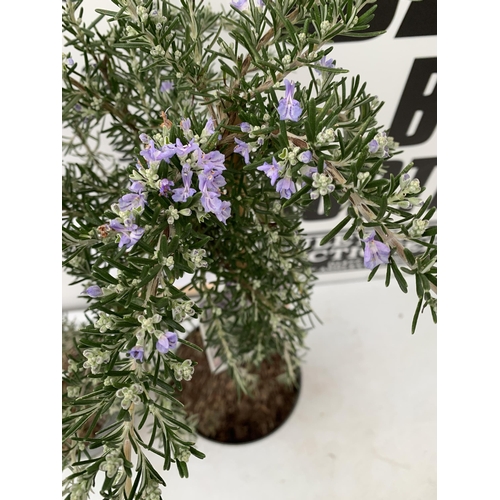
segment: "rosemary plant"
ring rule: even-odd
[[[248,368],[279,352],[286,362],[288,381],[294,382],[311,316],[310,297],[313,280],[300,218],[308,204],[321,197],[327,213],[332,204],[348,205],[347,216],[323,238],[323,244],[342,231],[346,239],[356,232],[363,247],[369,281],[379,270],[406,292],[406,276],[416,280],[417,303],[412,332],[422,309],[428,308],[436,322],[436,226],[429,223],[434,212],[417,179],[411,178],[411,163],[397,175],[387,175],[383,163],[397,153],[398,146],[375,120],[382,103],[368,93],[358,77],[348,78],[331,57],[336,36],[370,37],[369,24],[377,7],[369,0],[232,0],[221,13],[200,2],[182,0],[176,4],[165,1],[113,0],[115,11],[98,9],[93,23],[82,22],[82,0],[67,0],[63,7],[63,108],[65,168],[63,178],[63,266],[88,297],[85,325],[64,324],[65,338],[72,339],[63,374],[63,465],[67,472],[64,484],[65,499],[86,499],[100,472],[104,476],[101,493],[105,499],[160,499],[164,476],[150,461],[151,452],[162,457],[164,471],[175,464],[180,476],[187,476],[189,455],[202,458],[188,417],[174,395],[191,379],[195,366],[175,353],[179,342],[200,350],[185,339],[184,321],[197,317],[207,324],[206,346],[216,348],[241,391],[249,391]],[[110,145],[115,154],[106,154],[102,144]],[[181,285],[179,279],[189,275],[189,285]]]

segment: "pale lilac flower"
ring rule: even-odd
[[[185,156],[193,152],[194,151],[200,151],[199,146],[194,140],[195,139],[191,139],[188,144],[184,145],[177,137],[176,141],[175,146],[173,145],[171,146],[175,149],[175,153],[179,157]]]
[[[180,125],[181,129],[185,132],[189,131],[191,128],[191,122],[189,118],[184,118],[186,119],[181,119]]]
[[[141,181],[133,181],[131,184],[131,186],[129,188],[130,191],[136,193],[142,193],[145,189],[145,184]]]
[[[276,186],[276,191],[279,192],[281,198],[289,199],[292,194],[296,192],[295,182],[289,177],[285,177],[279,180]]]
[[[298,121],[302,111],[299,101],[293,98],[295,87],[294,82],[286,79],[284,81],[286,89],[285,92],[285,96],[279,101],[278,110],[279,115],[281,120],[285,120],[288,119],[294,121]]]
[[[159,181],[159,194],[162,196],[166,196],[169,191],[170,193],[170,191],[174,184],[174,182],[168,179],[164,178]]]
[[[220,193],[213,191],[202,191],[202,195],[200,201],[206,213],[211,212],[215,214],[220,213],[222,203],[220,199]]]
[[[82,106],[78,103],[74,106],[75,111],[80,112],[82,110]]]
[[[164,81],[161,83],[160,90],[162,92],[166,92],[171,90],[174,88],[174,84],[172,81],[166,80],[168,81]]]
[[[173,192],[172,199],[173,201],[182,203],[186,202],[188,198],[189,198],[195,194],[196,190],[193,188],[188,187],[184,186],[184,187],[174,189],[172,192]]]
[[[133,181],[129,189],[133,193],[124,195],[118,202],[120,211],[124,212],[126,211],[130,211],[134,209],[144,209],[144,205],[146,204],[146,199],[143,193],[145,186],[143,182],[139,181]]]
[[[129,356],[141,362],[143,361],[144,353],[144,348],[141,346],[136,346],[134,347],[128,351]]]
[[[143,234],[145,230],[137,225],[134,221],[134,217],[126,218],[123,224],[117,219],[110,221],[109,227],[120,234],[119,248],[126,246],[127,249],[129,249],[139,241]]]
[[[241,154],[244,158],[245,164],[249,164],[250,163],[249,154],[250,150],[249,149],[249,145],[243,141],[242,141],[237,138],[234,139],[238,146],[235,147],[234,151],[237,153]]]
[[[68,58],[67,58],[65,62],[68,67],[70,67],[74,65],[75,64],[73,59],[70,57]]]
[[[143,144],[148,144],[151,139],[147,134],[143,133],[142,132],[139,136],[140,139]]]
[[[306,150],[299,154],[298,158],[299,160],[300,161],[307,164],[308,163],[312,160],[312,155],[311,151]]]
[[[368,143],[368,151],[373,154],[374,153],[378,150],[379,146],[378,140],[374,139]]]
[[[159,352],[164,354],[168,352],[169,350],[173,349],[177,346],[178,338],[174,332],[167,331],[161,336],[160,336],[156,344],[156,347]]]
[[[232,6],[241,11],[243,10],[247,10],[249,6],[248,2],[250,1],[248,0],[232,0],[231,3]]]
[[[313,174],[317,173],[318,171],[317,167],[307,166],[306,165],[305,169],[301,170],[302,175],[306,176],[310,178],[314,175]],[[303,180],[301,183],[301,188],[305,186],[306,183]]]
[[[271,165],[266,162],[261,166],[256,169],[263,172],[268,176],[271,181],[271,185],[274,186],[279,176],[280,168],[281,168],[279,164],[273,156]]]
[[[308,166],[306,171],[303,174],[308,177],[312,177],[313,174],[318,172],[318,171],[317,167],[314,167]]]
[[[191,188],[191,180],[193,174],[188,164],[183,166],[181,177],[182,175],[183,187],[179,188],[173,190],[172,200],[176,202],[184,202],[196,192],[195,188]]]
[[[148,146],[144,149],[140,151],[141,156],[142,156],[149,162],[158,162],[162,160],[169,162],[170,158],[177,154],[175,145],[171,144],[164,145],[159,151],[155,146],[153,140],[150,140]]]
[[[230,217],[231,213],[231,207],[230,202],[226,201],[223,201],[220,206],[218,211],[215,214],[219,221],[224,222],[222,223],[226,224],[226,220]]]
[[[249,10],[250,6],[250,0],[232,0],[230,4],[240,11]],[[264,5],[262,0],[254,0],[254,5],[257,7],[263,7]]]
[[[226,181],[223,176],[220,172],[212,169],[207,169],[202,172],[198,174],[199,186],[200,191],[204,192],[209,191],[220,192],[220,188],[226,184]]]
[[[146,203],[145,196],[141,193],[129,193],[120,198],[118,201],[119,208],[121,212],[131,211],[137,209],[143,210]]]
[[[333,60],[334,59],[326,59],[326,55],[324,55],[319,62],[319,65],[328,68],[335,68],[335,64]],[[314,70],[319,74],[321,75],[322,71],[318,69],[315,68]]]
[[[83,293],[93,298],[101,297],[103,294],[102,288],[97,285],[93,285],[89,287],[88,287]]]
[[[216,175],[213,179],[209,180],[209,176],[204,173],[199,175],[200,183],[200,190],[202,194],[200,201],[206,213],[214,213],[218,219],[225,224],[227,219],[231,214],[231,204],[227,201],[221,201],[220,196],[220,191],[219,187],[227,183],[221,174]]]
[[[210,169],[221,171],[225,170],[224,162],[225,158],[224,154],[223,154],[218,151],[214,151],[207,153],[205,153],[200,150],[197,161],[198,166],[199,166],[205,170]]]
[[[207,121],[206,126],[205,124],[204,130],[207,135],[211,135],[213,134],[215,130],[214,123],[213,119],[210,117]]]
[[[388,264],[388,260],[390,255],[390,248],[385,244],[375,239],[375,231],[372,231],[369,236],[361,241],[365,243],[364,254],[364,266],[370,270],[381,264]]]
[[[240,125],[240,127],[241,131],[245,133],[249,133],[252,131],[252,127],[249,123],[245,122],[242,122]]]

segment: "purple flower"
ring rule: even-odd
[[[302,172],[303,175],[309,177],[310,179],[315,172],[316,174],[318,170],[317,167],[307,166]],[[303,180],[301,183],[301,188],[305,186],[306,183]]]
[[[319,62],[319,65],[324,67],[331,68],[335,68],[335,64],[333,60],[334,59],[326,59],[326,55],[324,55]],[[318,69],[315,68],[316,73],[320,74],[321,76],[322,71]]]
[[[172,200],[176,202],[186,202],[188,198],[192,196],[196,191],[194,188],[191,188],[191,181],[193,173],[190,168],[189,164],[185,164],[183,167],[181,176],[183,181],[183,187],[179,188],[173,190]]]
[[[189,118],[184,118],[186,119],[181,119],[180,125],[181,129],[185,132],[189,131],[191,128],[191,122]]]
[[[162,196],[166,196],[167,194],[171,189],[171,187],[175,184],[171,180],[164,178],[159,181],[159,194]]]
[[[166,92],[172,90],[174,87],[174,83],[171,81],[167,80],[162,82],[160,88],[160,92]]]
[[[67,58],[65,63],[66,63],[67,66],[73,66],[75,64],[73,59],[70,57],[68,58]]]
[[[222,223],[226,224],[226,220],[230,217],[231,213],[231,207],[230,202],[226,201],[222,201],[220,205],[219,209],[215,214],[219,221],[224,222]]]
[[[139,181],[133,181],[130,187],[129,188],[130,191],[136,193],[141,193],[145,190],[145,186],[143,182]]]
[[[298,121],[302,111],[299,101],[293,98],[295,87],[294,82],[286,79],[284,81],[286,89],[285,92],[285,96],[279,101],[278,110],[279,115],[281,120],[285,120],[288,119],[294,121]]]
[[[93,298],[101,297],[103,294],[102,288],[97,285],[93,285],[89,287],[88,287],[83,293]]]
[[[158,162],[162,160],[169,161],[177,152],[175,145],[172,144],[168,144],[162,147],[161,150],[156,149],[155,145],[153,140],[150,140],[148,145],[145,149],[140,151],[141,156],[142,156],[149,162]]]
[[[249,6],[248,4],[248,0],[232,0],[231,3],[232,6],[241,11],[243,10],[247,10]]]
[[[126,246],[128,250],[139,241],[145,231],[144,228],[140,228],[134,221],[134,217],[126,218],[123,224],[117,219],[110,221],[109,227],[120,234],[119,248]]]
[[[143,361],[144,352],[144,348],[141,346],[135,346],[129,351],[128,352],[129,356],[141,362]]]
[[[184,187],[174,189],[173,191],[172,200],[176,202],[183,203],[187,201],[187,199],[194,195],[196,191],[194,188],[192,188],[184,186]]]
[[[139,136],[140,139],[142,143],[147,144],[148,144],[151,139],[147,134],[143,133],[142,132]]]
[[[279,192],[281,198],[289,199],[292,194],[296,192],[295,182],[289,177],[285,177],[279,180],[276,186],[276,191]]]
[[[387,264],[390,254],[390,248],[385,244],[375,239],[375,231],[372,231],[370,235],[367,238],[360,240],[365,243],[364,254],[364,266],[370,270],[381,264]]]
[[[230,4],[240,11],[244,10],[248,10],[249,8],[249,0],[232,0]],[[257,7],[263,7],[263,4],[264,5],[262,0],[254,0],[254,5]]]
[[[237,138],[234,139],[238,146],[236,146],[234,150],[236,153],[240,153],[244,158],[245,162],[245,164],[249,164],[250,163],[249,154],[250,150],[249,149],[249,145],[243,141],[242,141]]]
[[[211,212],[216,214],[220,212],[222,203],[220,199],[220,193],[213,191],[202,191],[202,195],[200,201],[206,213]]]
[[[133,192],[125,195],[119,199],[118,203],[120,211],[124,212],[126,211],[130,211],[134,209],[143,209],[146,202],[145,195],[141,193],[145,190],[145,186],[143,182],[139,181],[134,181],[128,189]]]
[[[279,176],[280,168],[281,168],[279,164],[273,156],[271,165],[266,162],[261,166],[256,169],[263,172],[268,176],[271,181],[271,185],[274,186]]]
[[[194,151],[200,151],[199,146],[194,140],[195,139],[191,139],[188,144],[184,145],[177,137],[176,141],[175,146],[173,146],[175,149],[175,153],[179,157],[185,156],[193,152]]]
[[[311,151],[306,150],[299,154],[298,158],[299,160],[300,161],[307,164],[308,163],[312,160],[312,155]]]
[[[207,135],[212,135],[214,132],[215,131],[214,122],[212,118],[209,118],[204,128],[205,131]]]
[[[252,128],[250,124],[246,122],[243,122],[240,124],[240,128],[242,132],[246,133],[250,133],[252,130]]]
[[[226,184],[226,181],[223,176],[220,172],[212,169],[207,169],[198,175],[199,183],[199,188],[201,192],[209,191],[220,192],[220,188]]]
[[[318,172],[318,171],[317,167],[308,166],[306,171],[302,174],[308,177],[312,177],[313,174]]]
[[[368,147],[369,153],[374,153],[378,150],[379,146],[378,140],[374,139],[373,140],[369,142]]]
[[[146,202],[144,195],[135,193],[128,193],[118,200],[119,209],[123,212],[130,211],[134,209],[143,209]]]
[[[156,347],[159,352],[164,354],[168,352],[170,349],[174,349],[177,345],[178,339],[177,335],[173,332],[167,331],[161,336],[160,336],[156,344]]]
[[[231,206],[229,202],[220,200],[220,191],[215,183],[220,178],[219,184],[224,185],[225,181],[220,173],[209,185],[204,174],[200,174],[200,188],[202,195],[200,201],[206,213],[210,212],[215,214],[218,220],[226,224],[226,220],[231,216]],[[215,186],[214,190],[206,189],[213,186]],[[220,184],[222,180],[223,184]]]
[[[210,169],[221,171],[225,170],[224,162],[225,158],[224,154],[223,154],[218,151],[212,151],[208,153],[205,153],[200,150],[197,161],[198,165],[205,170]]]

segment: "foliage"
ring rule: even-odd
[[[405,276],[414,276],[418,298],[412,332],[421,311],[428,307],[436,321],[436,226],[429,224],[433,211],[409,165],[397,175],[385,176],[384,161],[396,154],[397,145],[375,121],[382,103],[368,93],[358,77],[348,78],[329,56],[335,36],[377,36],[368,31],[376,6],[359,0],[235,1],[223,12],[214,12],[202,2],[183,0],[178,5],[164,1],[114,0],[115,11],[99,10],[93,23],[82,22],[82,0],[65,2],[63,12],[63,30],[67,51],[63,56],[63,109],[65,166],[63,178],[63,249],[65,270],[87,288],[87,321],[81,328],[64,326],[75,340],[64,371],[63,465],[68,471],[64,491],[67,499],[86,498],[100,470],[106,472],[101,492],[104,498],[159,498],[164,479],[147,456],[159,454],[167,471],[174,463],[181,476],[188,476],[188,456],[204,457],[194,446],[193,426],[174,395],[191,376],[194,366],[174,353],[190,317],[207,322],[206,344],[217,349],[241,390],[249,391],[247,365],[260,363],[277,351],[286,359],[288,382],[294,382],[312,312],[309,301],[313,282],[300,215],[312,201],[322,196],[326,213],[333,202],[348,207],[347,216],[322,239],[324,244],[341,231],[359,234],[370,278],[385,265],[387,285],[393,276],[403,292],[408,291]],[[291,79],[300,68],[308,69],[309,82],[297,83]],[[178,280],[190,275],[190,284],[182,287]],[[102,153],[108,143],[116,155]]]

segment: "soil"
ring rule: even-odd
[[[254,368],[248,370],[259,376],[251,397],[242,393],[238,394],[234,381],[230,377],[227,370],[213,375],[205,355],[181,344],[176,353],[183,358],[189,358],[197,362],[192,380],[183,384],[183,391],[175,395],[184,405],[188,415],[196,415],[198,422],[196,429],[201,436],[221,443],[243,443],[257,440],[268,435],[278,428],[291,414],[299,395],[299,388],[287,386],[276,379],[285,371],[284,362],[277,354],[269,361],[264,361],[259,369]],[[186,339],[199,346],[203,346],[200,330],[195,330]],[[300,387],[300,376],[297,383]]]

